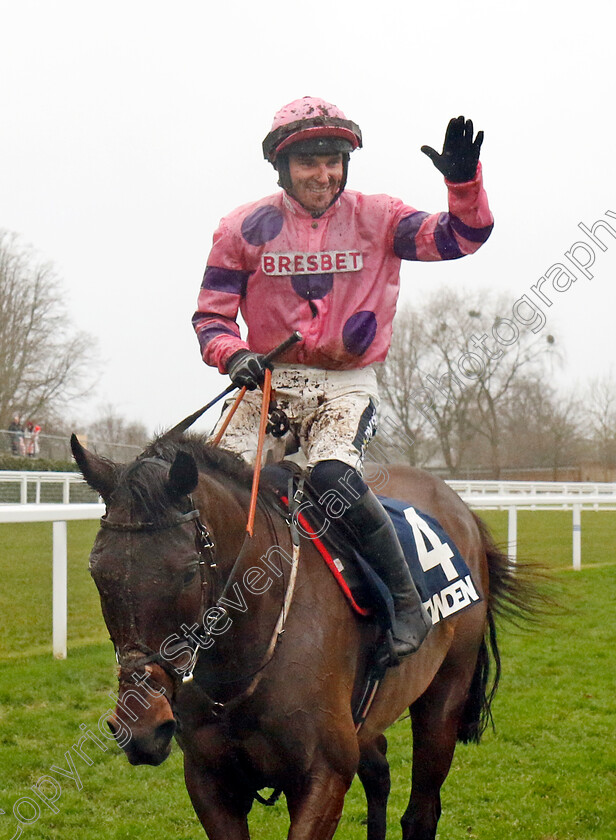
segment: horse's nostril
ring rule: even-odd
[[[176,724],[173,719],[164,722],[158,726],[155,732],[155,739],[158,741],[167,742],[171,740],[176,730]]]

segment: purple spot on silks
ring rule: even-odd
[[[271,204],[260,207],[244,219],[241,226],[242,237],[250,244],[256,246],[260,246],[277,237],[281,231],[283,226],[283,217],[281,212]]]
[[[304,299],[309,300],[320,299],[324,297],[331,291],[333,284],[333,274],[321,274],[309,275],[303,274],[301,275],[293,275],[291,278],[291,283],[294,290],[298,295]]]
[[[375,337],[377,329],[377,320],[375,314],[370,311],[361,311],[356,313],[347,320],[344,326],[342,336],[344,346],[349,353],[359,356],[365,352],[373,341]]]

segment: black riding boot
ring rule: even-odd
[[[420,647],[432,624],[430,617],[423,606],[411,575],[396,533],[390,518],[372,491],[368,489],[359,499],[355,500],[342,518],[353,530],[356,534],[362,553],[390,590],[393,598],[395,614],[395,624],[392,632],[395,653],[400,657],[413,653]]]

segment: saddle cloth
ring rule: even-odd
[[[473,582],[468,566],[453,541],[435,519],[405,502],[378,496],[393,523],[418,592],[434,624],[466,609],[482,600]],[[342,520],[328,515],[306,487],[298,501],[299,506],[295,515],[300,534],[311,539],[338,583],[352,608],[359,615],[376,617],[386,630],[392,626],[393,604],[390,592],[370,565],[370,558],[363,557],[351,535],[345,531]],[[289,477],[293,476],[294,493],[298,477],[296,465],[284,462],[266,466],[261,474],[288,512]]]

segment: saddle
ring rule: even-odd
[[[262,478],[278,498],[286,515],[292,514],[303,536],[312,540],[357,616],[377,621],[385,633],[391,630],[393,619],[393,600],[388,588],[370,565],[370,558],[363,556],[360,545],[343,521],[323,508],[300,467],[293,462],[285,461],[263,467]],[[474,585],[467,565],[453,541],[434,518],[403,501],[379,496],[380,501],[392,520],[418,592],[434,624],[473,605],[482,599]]]

